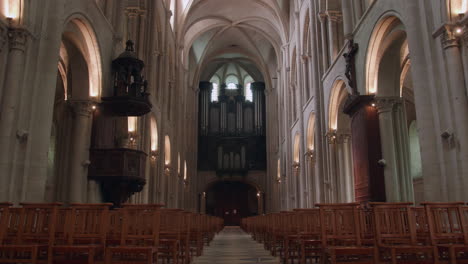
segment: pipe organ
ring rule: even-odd
[[[199,159],[198,164],[199,170],[215,170],[219,176],[229,176],[240,175],[244,176],[250,170],[264,170],[266,166],[265,118],[265,94],[264,96],[265,84],[262,82],[255,82],[251,84],[253,96],[252,101],[246,100],[244,93],[244,88],[240,85],[235,89],[227,89],[225,84],[220,85],[219,95],[217,100],[212,100],[213,85],[209,82],[200,82],[200,96],[199,101],[200,105],[199,120]]]

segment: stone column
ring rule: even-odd
[[[160,193],[161,195],[160,186],[160,180],[158,176],[158,171],[159,153],[156,149],[155,151],[151,151],[150,158],[150,176],[148,184],[150,189],[149,188],[149,192],[150,196],[149,199],[151,203],[160,203]]]
[[[345,198],[344,196],[346,202],[353,202],[354,200],[354,180],[353,165],[351,145],[351,135],[347,134],[343,134],[342,136],[341,134],[342,139],[344,159],[343,158],[344,167],[346,174],[344,183],[342,183],[345,187],[345,194],[346,192]]]
[[[0,188],[0,200],[10,201],[11,193],[15,186],[10,186],[11,180],[10,178],[13,162],[12,148],[14,147],[16,136],[16,127],[17,117],[19,110],[19,101],[21,97],[21,83],[24,72],[25,64],[25,51],[29,33],[24,28],[10,28],[7,33],[8,37],[9,51],[6,65],[8,65],[5,75],[5,79],[3,87],[3,94],[0,106]]]
[[[164,174],[163,172],[165,184],[164,193],[165,193],[164,204],[165,204],[167,208],[171,208],[171,194],[172,196],[170,189],[171,191],[171,180],[172,168],[170,164],[166,164],[164,168]]]
[[[459,167],[461,167],[461,172],[452,175],[448,175],[448,191],[449,200],[453,201],[464,200],[468,199],[468,192],[466,192],[468,185],[468,109],[468,100],[465,86],[464,73],[459,40],[457,39],[454,27],[446,25],[435,34],[440,36],[443,50],[445,55],[447,76],[450,101],[452,108],[454,128],[453,138],[456,144],[457,154],[457,162]]]
[[[328,22],[328,27],[329,50],[330,62],[333,62],[336,58],[342,46],[341,43],[342,38],[342,34],[340,24],[342,21],[342,17],[341,12],[337,11],[333,11],[329,10],[328,12],[327,10]]]
[[[344,34],[345,38],[349,39],[353,33],[354,25],[353,18],[354,20],[353,13],[353,9],[352,5],[353,3],[349,0],[341,0],[342,11],[343,17],[343,24]]]
[[[137,19],[140,12],[139,8],[135,7],[128,7],[125,9],[125,13],[127,16],[127,27],[126,25],[127,35],[124,37],[133,41],[137,41],[138,26]]]
[[[328,168],[329,168],[327,177],[324,181],[325,193],[325,202],[332,203],[337,201],[335,197],[336,193],[336,188],[335,184],[336,184],[337,171],[336,150],[336,146],[337,136],[336,131],[330,131],[326,134],[326,138],[328,143]]]
[[[308,185],[308,191],[307,208],[311,208],[314,207],[314,204],[320,201],[320,183],[317,178],[315,172],[315,163],[316,165],[315,151],[313,150],[309,150],[306,154],[306,161],[308,165],[308,173],[307,177]]]
[[[74,113],[73,126],[73,132],[71,142],[72,142],[71,149],[72,152],[70,158],[70,171],[69,173],[70,179],[69,202],[80,203],[86,202],[86,196],[88,177],[89,153],[91,133],[92,117],[92,101],[69,101]]]
[[[326,48],[329,44],[327,40],[328,33],[327,32],[327,16],[324,12],[320,12],[319,15],[320,20],[321,24],[321,43],[323,55],[322,53],[322,65],[324,73],[328,69],[330,62],[329,63],[329,58],[328,49]]]
[[[407,161],[401,160],[404,155],[404,150],[398,148],[398,143],[404,135],[398,135],[398,128],[399,124],[395,118],[396,109],[396,105],[401,103],[401,98],[389,97],[377,97],[376,99],[379,118],[383,159],[385,160],[384,172],[385,178],[385,187],[388,202],[413,201],[412,192],[409,192],[407,187],[410,186],[412,190],[411,179],[409,173],[404,173],[403,169]]]
[[[292,191],[291,196],[292,208],[289,209],[291,209],[300,207],[300,199],[301,191],[299,182],[300,172],[300,163],[298,162],[293,162],[292,167],[293,172],[291,185],[293,190]]]

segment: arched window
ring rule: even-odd
[[[165,165],[170,165],[171,163],[171,145],[169,136],[166,135],[165,138],[165,146],[164,144],[165,150]]]
[[[231,75],[233,74],[226,76],[225,82],[227,85],[227,89],[237,89],[237,86],[239,83],[238,77],[235,75]]]
[[[176,0],[170,0],[170,10],[172,14],[172,16],[170,18],[170,23],[173,30],[174,30],[175,14],[175,10]]]
[[[151,151],[156,151],[158,148],[158,133],[156,120],[154,116],[152,116],[151,119]]]
[[[178,160],[177,171],[180,176],[181,170],[181,164],[180,153],[178,153]]]
[[[227,89],[228,89],[232,90],[237,89],[237,85],[234,83],[228,83],[227,85]]]
[[[246,85],[245,92],[245,97],[246,101],[254,102],[253,101],[253,93],[251,87],[251,83],[247,83]]]
[[[213,89],[212,88],[211,98],[211,102],[216,102],[218,101],[219,91],[218,84],[216,83],[212,83]]]

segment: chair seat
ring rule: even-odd
[[[129,252],[134,252],[149,253],[153,253],[157,252],[157,248],[156,247],[144,246],[116,246],[112,247],[108,247],[107,250],[110,251]]]
[[[367,247],[349,246],[330,246],[332,247],[327,247],[325,250],[325,252],[330,253],[332,252],[338,254],[342,254],[346,252],[350,252],[352,254],[368,254],[372,255],[374,252],[375,248],[373,247]]]
[[[438,244],[437,247],[442,248],[454,248],[458,249],[467,248],[468,250],[468,245],[460,244]]]

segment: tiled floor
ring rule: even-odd
[[[211,243],[209,247],[205,247],[204,251],[202,256],[194,260],[194,264],[248,264],[269,263],[273,263],[277,264],[280,263],[278,259],[270,255],[263,247],[263,245],[256,242],[251,238],[251,236],[242,231],[239,227],[227,227],[221,232],[219,233]]]

